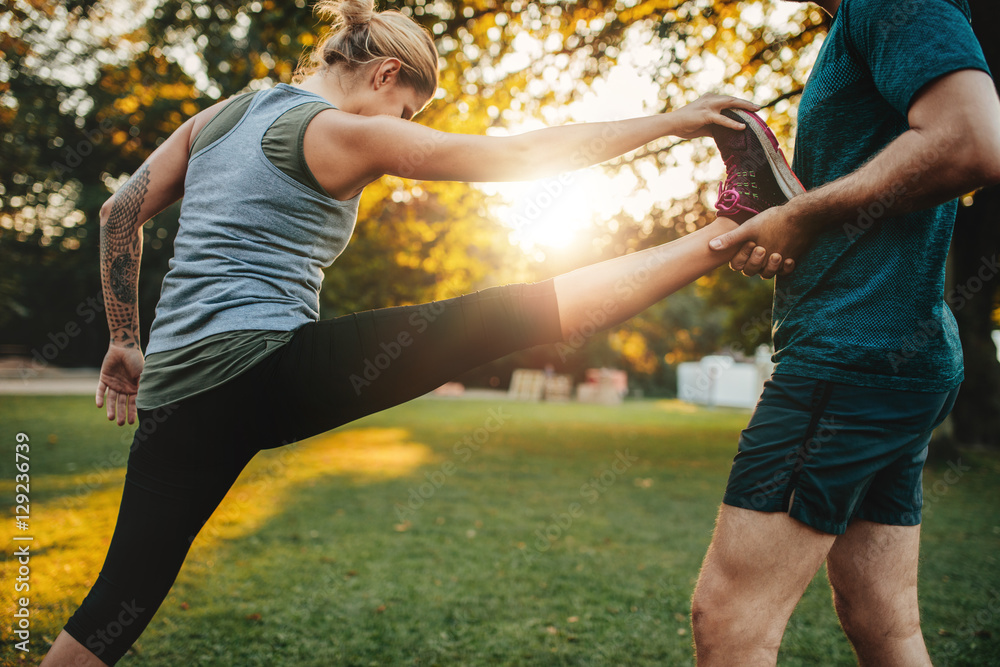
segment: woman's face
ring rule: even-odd
[[[368,116],[381,115],[388,115],[410,120],[430,101],[430,96],[421,94],[411,86],[401,81],[399,75],[399,61],[390,58],[375,68],[375,72],[365,79],[365,83],[357,96],[355,113]]]
[[[404,84],[396,84],[382,100],[380,104],[381,108],[380,114],[394,116],[410,120],[430,101],[430,97],[422,95],[412,87]]]

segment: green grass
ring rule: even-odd
[[[196,542],[172,592],[124,665],[691,665],[689,599],[746,412],[697,410],[675,402],[644,402],[615,407],[419,400],[307,442],[259,455]],[[9,622],[2,626],[2,664],[35,664],[94,580],[110,537],[123,480],[124,434],[82,397],[2,397],[0,401],[0,436],[4,444],[0,470],[4,498],[13,498],[13,435],[22,430],[31,436],[33,653],[23,657],[13,647]],[[945,465],[929,468],[924,478],[929,510],[925,518],[921,575],[923,627],[936,665],[1000,665],[1000,455],[966,451],[961,462],[970,468],[956,480]],[[852,653],[839,629],[822,571],[812,583],[788,625],[779,665],[852,665]],[[12,546],[7,547],[1,602],[6,620],[14,608]],[[503,424],[488,433],[490,412],[502,409]],[[12,519],[0,531],[5,544],[11,545]],[[478,436],[478,452],[459,442]]]

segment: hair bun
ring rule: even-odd
[[[331,23],[335,27],[343,27],[349,29],[356,26],[362,26],[368,24],[376,14],[374,0],[319,0],[315,7],[315,12],[324,20]]]
[[[304,55],[292,81],[299,82],[319,72],[326,73],[332,66],[351,72],[391,58],[397,59],[401,64],[400,81],[429,99],[436,91],[439,79],[438,70],[438,52],[431,33],[413,19],[396,10],[376,11],[375,0],[317,0],[313,8],[318,17],[329,24],[318,44]]]

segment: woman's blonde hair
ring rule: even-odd
[[[417,22],[395,10],[376,12],[374,0],[319,0],[314,11],[331,26],[315,49],[304,56],[295,78],[299,80],[331,65],[342,63],[352,70],[389,58],[397,58],[401,63],[400,81],[411,86],[421,94],[432,96],[438,87],[438,54],[430,34]]]

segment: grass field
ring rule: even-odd
[[[746,412],[696,409],[677,402],[638,402],[618,407],[420,400],[311,440],[258,456],[199,537],[168,599],[123,665],[309,666],[332,665],[691,665],[689,599]],[[9,513],[0,533],[4,542],[2,664],[35,664],[94,580],[111,534],[122,486],[128,438],[84,397],[1,397],[1,486]],[[1000,665],[1000,455],[963,451],[961,459],[928,467],[921,578],[924,633],[936,665]],[[780,665],[850,665],[855,663],[832,610],[823,571],[819,573],[788,624]],[[16,651],[10,621],[14,608],[14,443],[18,431],[30,435],[31,513],[31,574],[31,654]]]

